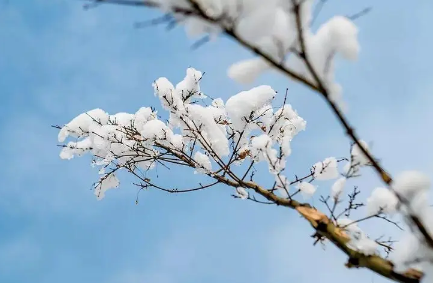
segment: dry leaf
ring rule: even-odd
[[[243,160],[244,158],[245,160],[246,156],[250,154],[250,151],[249,150],[245,150],[243,151],[239,154],[239,158]]]

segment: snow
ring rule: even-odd
[[[331,188],[331,197],[335,200],[341,199],[340,198],[342,194],[347,180],[346,177],[341,177],[334,182]]]
[[[350,20],[346,17],[342,16],[333,16],[326,24],[322,26],[322,29],[328,29],[329,42],[332,49],[338,50],[345,59],[352,60],[356,60],[360,51],[360,47],[357,38],[358,30],[355,24]],[[316,33],[319,34],[320,30]]]
[[[216,160],[218,165],[220,159],[228,156],[231,152],[230,144],[238,144],[238,148],[247,153],[243,159],[234,161],[234,164],[239,165],[247,158],[251,158],[257,162],[266,162],[277,183],[277,190],[282,197],[287,198],[290,182],[282,173],[285,167],[286,159],[291,153],[291,143],[293,138],[305,128],[306,123],[289,104],[285,104],[274,112],[271,104],[277,93],[270,86],[262,85],[237,93],[224,102],[221,98],[212,99],[211,104],[203,106],[200,101],[207,97],[201,92],[200,83],[203,73],[193,68],[188,68],[184,79],[174,86],[167,78],[161,77],[152,84],[155,95],[159,98],[161,105],[169,114],[169,122],[164,122],[158,118],[157,112],[149,107],[141,107],[133,114],[122,112],[111,115],[100,109],[95,109],[79,115],[61,129],[58,140],[63,141],[69,136],[79,139],[65,144],[60,154],[61,159],[68,159],[88,153],[96,157],[93,166],[100,166],[102,184],[94,189],[103,197],[106,188],[111,188],[103,177],[115,184],[113,177],[109,177],[107,167],[114,164],[121,167],[127,164],[147,170],[154,169],[161,149],[169,148],[174,152],[190,155],[184,151],[194,143],[195,147],[193,159],[199,165],[194,169],[198,173],[209,174],[212,170],[212,160]],[[311,186],[306,185],[304,194],[311,194]],[[261,130],[261,135],[253,136],[252,131]]]
[[[93,141],[93,149],[94,149],[93,153],[100,156],[103,156],[107,154],[111,147],[111,143],[116,140],[121,140],[124,134],[119,132],[117,125],[104,125],[99,127],[97,126],[93,127],[91,132],[89,136]]]
[[[302,75],[310,80],[314,80],[300,57],[292,54],[293,49],[299,48],[296,21],[291,1],[272,0],[265,3],[254,0],[248,0],[242,1],[242,11],[231,1],[218,1],[200,0],[200,6],[210,15],[218,17],[223,13],[225,17],[235,19],[234,32],[246,42],[260,50],[277,63],[286,66],[296,73]],[[304,33],[305,43],[310,61],[329,92],[331,98],[340,105],[344,107],[341,95],[342,89],[340,85],[334,81],[334,59],[339,53],[344,59],[351,60],[357,59],[360,49],[358,41],[358,30],[355,24],[345,16],[336,16],[323,23],[315,33],[310,28],[309,23],[311,19],[313,1],[303,1],[301,8],[301,22]],[[267,62],[261,58],[252,58],[236,62],[229,68],[228,73],[229,77],[241,83],[250,84],[263,73],[274,68]],[[223,30],[217,25],[208,23],[196,17],[186,17],[185,26],[187,33],[194,37],[200,34],[207,33],[213,37]]]
[[[133,114],[121,112],[114,115],[110,115],[109,118],[109,123],[121,126],[128,127],[132,126],[133,122],[135,118],[135,115]]]
[[[80,156],[90,150],[92,146],[92,142],[90,138],[86,138],[82,140],[77,142],[70,142],[64,147],[63,148],[60,154],[60,158],[63,159],[67,159],[67,160],[71,159],[76,155]]]
[[[413,201],[416,198],[420,196],[426,196],[425,193],[431,188],[431,183],[429,177],[420,172],[414,171],[405,171],[396,176],[393,183],[392,187],[396,193],[404,198],[409,201]]]
[[[175,134],[171,136],[170,143],[177,149],[182,150],[184,146],[183,136],[178,134]]]
[[[366,255],[372,255],[377,253],[378,244],[373,240],[370,239],[358,225],[357,223],[350,219],[346,218],[341,218],[337,220],[337,225],[343,229],[348,235],[350,239],[350,241],[348,244],[349,247]]]
[[[362,149],[357,145],[359,144],[354,144],[351,151],[352,160],[352,164],[359,164],[360,166],[364,166],[370,163],[368,159],[362,151]],[[365,141],[361,140],[360,143],[364,149],[368,151],[368,145]]]
[[[269,136],[265,134],[255,137],[251,138],[251,144],[250,148],[252,156],[258,161],[264,160],[268,160],[269,156],[271,158],[275,156],[276,152],[275,151],[272,147],[273,142]]]
[[[387,214],[391,214],[397,211],[398,200],[396,196],[393,192],[386,188],[380,187],[374,189],[371,195],[367,200],[367,211],[368,215],[374,215],[380,212],[382,212]]]
[[[171,110],[177,107],[181,107],[182,103],[181,99],[175,89],[173,85],[167,78],[163,77],[161,77],[154,82],[153,85],[155,95],[159,97],[161,103],[165,110]]]
[[[96,195],[98,200],[104,199],[106,191],[110,189],[117,188],[120,184],[118,179],[117,178],[114,173],[112,173],[100,178],[100,180],[96,185],[94,194]]]
[[[82,114],[81,114],[72,120],[61,129],[58,135],[58,142],[64,142],[67,137],[71,136],[76,138],[80,138],[89,132],[89,128],[94,124],[98,124],[98,123],[103,125],[108,123],[109,117],[107,113],[100,109],[94,109]]]
[[[276,63],[312,81],[313,79],[302,58],[292,51],[299,50],[298,31],[296,16],[293,11],[293,1],[271,0],[266,1],[250,0],[242,1],[242,10],[236,1],[224,0],[198,0],[197,3],[209,17],[214,17],[221,20],[210,22],[195,16],[178,13],[172,15],[177,19],[179,24],[183,24],[188,35],[194,38],[207,34],[212,40],[218,38],[218,34],[223,32],[224,28],[232,28],[235,34],[245,42],[264,53]],[[334,60],[338,55],[347,60],[356,60],[360,51],[357,27],[348,17],[337,15],[322,23],[315,33],[311,28],[310,23],[312,17],[314,0],[306,0],[300,5],[301,25],[309,60],[322,82],[327,88],[331,99],[344,109],[345,105],[342,99],[342,87],[334,80]],[[264,72],[275,69],[270,63],[260,58],[249,58],[238,62],[234,62],[228,70],[228,76],[238,82],[248,84],[253,82]],[[163,12],[173,12],[174,8],[191,8],[191,4],[184,0],[157,0]],[[189,79],[182,82],[188,88],[203,75],[190,70]],[[178,86],[178,97],[182,92],[183,86]]]
[[[274,28],[275,22],[276,10],[274,5],[270,4],[271,5],[261,5],[260,9],[253,9],[249,14],[247,12],[245,16],[240,18],[236,27],[236,32],[242,35],[243,39],[244,39],[250,42],[257,42],[267,36],[269,32]]]
[[[337,178],[339,176],[338,167],[337,161],[335,157],[330,157],[325,159],[321,162],[317,162],[317,163],[313,165],[314,174],[314,178],[317,180],[328,180]]]
[[[206,104],[208,99],[201,91],[200,83],[203,73],[193,68],[187,68],[186,77],[174,86],[166,77],[159,78],[152,84],[155,95],[159,98],[162,108],[168,112],[169,118],[167,123],[159,118],[156,111],[149,107],[141,107],[133,114],[122,112],[111,115],[100,109],[95,109],[79,115],[61,129],[59,133],[59,141],[64,142],[69,136],[77,139],[63,145],[60,155],[61,159],[69,159],[89,152],[95,159],[92,166],[102,166],[99,171],[103,177],[113,181],[112,177],[108,178],[109,166],[121,167],[126,165],[147,170],[154,169],[161,149],[165,152],[167,148],[178,154],[193,155],[193,159],[198,165],[195,169],[197,173],[209,174],[212,170],[212,160],[219,164],[220,160],[230,155],[233,149],[229,145],[238,144],[237,149],[246,153],[242,159],[237,160],[232,164],[241,165],[246,158],[251,158],[257,162],[266,162],[271,173],[277,178],[277,188],[282,197],[288,197],[289,182],[285,176],[280,173],[285,169],[286,159],[291,153],[291,143],[293,138],[305,128],[306,123],[288,103],[273,112],[272,103],[277,93],[270,86],[262,85],[237,93],[224,102],[221,98],[211,99],[210,105]],[[104,184],[95,188],[100,196],[105,192],[105,178]],[[186,152],[192,144],[196,144],[192,154]],[[252,131],[262,131],[261,135],[253,136]]]
[[[198,151],[194,154],[194,161],[197,163],[196,170],[197,173],[207,173],[211,172],[212,168],[211,162],[208,156]]]
[[[228,76],[232,79],[240,83],[245,84],[249,84],[254,82],[262,73],[270,68],[269,64],[261,58],[252,58],[254,59],[249,59],[237,62],[232,65],[228,70]]]
[[[233,128],[236,130],[241,131],[246,127],[247,123],[246,119],[247,119],[257,110],[270,103],[273,98],[275,97],[276,93],[270,86],[263,85],[251,89],[248,91],[243,91],[229,98],[226,103],[226,108],[227,112],[230,117],[233,124]]]
[[[300,182],[297,187],[301,192],[305,199],[308,199],[312,197],[316,191],[317,189],[317,187],[312,184],[308,182]]]
[[[168,138],[169,140],[173,134],[172,132],[164,122],[155,119],[148,122],[142,127],[141,136],[146,140],[162,140]]]
[[[273,126],[269,134],[272,138],[280,144],[284,142],[289,142],[301,131],[305,130],[306,126],[306,121],[297,114],[290,104],[285,104],[275,112],[268,122],[268,128],[272,124]]]
[[[278,154],[277,150],[273,148],[273,142],[271,138],[265,134],[259,135],[261,136],[251,138],[251,142],[250,151],[253,158],[256,162],[265,161],[268,163],[269,171],[273,174],[277,174],[281,172],[284,168],[285,164],[285,160],[278,158]]]
[[[413,233],[406,232],[402,237],[396,244],[393,252],[391,255],[391,259],[395,265],[396,272],[403,272],[407,270],[411,265],[406,263],[413,261],[417,256],[421,256],[426,253],[421,248],[420,243],[417,237]]]
[[[200,81],[202,77],[202,73],[199,71],[193,68],[188,68],[184,79],[176,85],[176,96],[181,98],[184,103],[186,103],[190,102],[192,98],[201,98],[204,96],[203,95],[200,91],[199,81]]]
[[[134,126],[137,131],[141,132],[143,128],[144,124],[146,124],[148,121],[153,120],[157,118],[156,115],[158,113],[153,112],[151,108],[149,107],[141,107],[135,114],[133,121],[134,121]]]
[[[351,245],[357,250],[361,252],[366,255],[372,255],[377,254],[377,250],[379,246],[375,241],[371,239],[366,236],[363,236],[361,237],[355,241],[356,240],[353,240],[348,244]]]
[[[216,123],[213,115],[213,111],[210,111],[206,108],[200,105],[196,104],[191,104],[187,106],[187,111],[189,115],[189,119],[194,122],[190,123],[191,128],[196,128],[200,129],[201,134],[205,136],[209,142],[213,150],[220,156],[227,156],[229,153],[229,145],[228,140],[225,133],[220,126]]]
[[[236,195],[242,199],[247,199],[249,195],[247,191],[246,192],[245,188],[241,187],[237,187],[236,190]]]

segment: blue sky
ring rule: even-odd
[[[151,86],[152,81],[163,75],[176,83],[190,65],[207,73],[202,89],[211,96],[225,98],[253,85],[241,86],[227,79],[226,71],[231,62],[252,56],[227,39],[221,39],[194,51],[190,49],[192,42],[180,27],[168,33],[163,27],[134,29],[132,23],[154,17],[155,13],[147,10],[105,6],[84,12],[81,2],[72,0],[48,1],[0,0],[0,140],[0,158],[2,162],[0,193],[0,282],[53,282],[161,283],[228,282],[232,283],[329,282],[388,282],[363,270],[347,270],[343,265],[345,258],[330,245],[324,252],[320,247],[312,247],[311,228],[292,211],[232,199],[230,189],[220,186],[206,192],[186,195],[168,195],[152,191],[141,193],[139,205],[135,205],[136,189],[125,180],[120,189],[109,192],[103,201],[97,202],[91,190],[91,184],[97,179],[97,172],[90,167],[88,158],[73,159],[69,163],[58,158],[57,133],[49,125],[65,123],[80,113],[98,107],[110,112],[134,112],[142,106],[158,105]],[[373,150],[392,173],[414,168],[431,175],[433,170],[432,95],[433,39],[431,35],[433,1],[421,0],[415,5],[405,1],[343,1],[333,0],[324,8],[320,21],[336,13],[350,14],[370,5],[374,8],[368,16],[357,20],[362,51],[356,63],[338,62],[337,78],[344,87],[344,96],[350,108],[349,117],[365,140],[373,143]],[[312,164],[329,156],[347,155],[348,143],[342,131],[320,97],[276,74],[267,74],[254,84],[268,84],[282,92],[289,86],[289,101],[307,121],[307,131],[299,135],[293,144],[293,154],[289,162],[291,173],[301,175]],[[161,169],[159,179],[165,186],[191,183],[192,176],[176,170],[168,172]],[[366,172],[363,178],[356,182],[366,195],[379,183],[373,174]],[[319,184],[319,189],[326,194],[328,186]]]

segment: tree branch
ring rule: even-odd
[[[303,204],[291,199],[284,199],[278,197],[270,191],[263,188],[252,182],[247,182],[237,178],[232,180],[222,176],[208,173],[208,175],[220,182],[233,187],[242,186],[253,190],[275,204],[291,208],[295,210],[307,220],[319,235],[328,239],[341,250],[349,256],[348,267],[364,267],[395,281],[416,283],[420,281],[422,273],[412,269],[403,274],[394,272],[392,262],[375,255],[367,256],[348,247],[349,237],[329,219],[326,215],[307,204]],[[223,32],[248,50],[264,59],[267,63],[290,78],[321,94],[337,118],[349,138],[359,147],[383,182],[391,187],[393,180],[372,154],[363,147],[359,138],[345,116],[331,98],[328,91],[311,64],[307,52],[302,28],[300,10],[300,3],[293,1],[298,31],[298,40],[301,48],[300,54],[313,78],[314,82],[291,70],[262,51],[257,47],[249,43],[236,33],[232,26],[223,23],[220,19],[209,16],[203,8],[194,0],[189,0],[192,8],[172,7],[171,12],[187,16],[193,15],[211,23],[219,25]],[[91,2],[98,4],[103,3],[155,8],[160,8],[158,3],[150,1],[118,0],[96,0]],[[428,245],[433,249],[433,240],[419,218],[410,214],[410,219],[424,237]],[[167,147],[161,146],[184,162],[195,167],[191,162],[191,158],[173,151]],[[407,203],[402,197],[396,194],[401,203]],[[204,147],[208,147],[204,139]],[[233,178],[232,172],[227,173]]]

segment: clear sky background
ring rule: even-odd
[[[181,27],[167,33],[164,27],[133,29],[134,22],[152,18],[158,14],[147,10],[105,6],[87,11],[82,10],[82,2],[71,0],[0,0],[0,174],[0,282],[74,283],[79,282],[108,283],[214,283],[353,282],[388,282],[364,270],[348,270],[344,267],[345,257],[330,245],[325,249],[312,246],[312,229],[293,211],[232,199],[230,189],[220,186],[207,191],[186,195],[171,195],[150,191],[141,193],[139,205],[134,205],[137,189],[124,179],[120,189],[108,192],[105,200],[98,202],[90,189],[98,177],[97,170],[91,168],[87,157],[64,162],[58,158],[57,133],[50,125],[66,123],[78,114],[97,107],[110,112],[134,112],[142,106],[159,105],[151,86],[153,80],[164,75],[175,83],[184,77],[186,68],[190,66],[207,72],[202,89],[211,96],[225,98],[251,86],[241,86],[227,78],[226,71],[231,62],[252,56],[227,39],[220,39],[194,51],[190,48],[193,41],[186,37]],[[365,140],[373,143],[373,150],[382,160],[386,168],[395,174],[403,170],[416,169],[433,175],[433,97],[433,70],[432,1],[353,1],[329,0],[318,22],[337,14],[351,14],[371,5],[374,11],[357,21],[362,50],[358,62],[338,62],[337,80],[344,86],[344,97],[349,106],[349,117]],[[307,131],[299,134],[293,143],[293,154],[289,162],[289,176],[305,174],[312,164],[326,157],[347,155],[349,144],[340,127],[320,97],[276,74],[267,74],[253,85],[268,84],[280,92],[289,87],[289,101],[307,121]],[[176,170],[167,171],[160,168],[159,181],[165,185],[187,186],[197,177]],[[366,195],[380,182],[367,170],[363,178],[355,182]],[[384,231],[395,232],[383,222],[380,231],[364,227],[378,237]],[[329,185],[319,183],[319,192],[328,193]],[[312,201],[318,205],[318,196]]]

